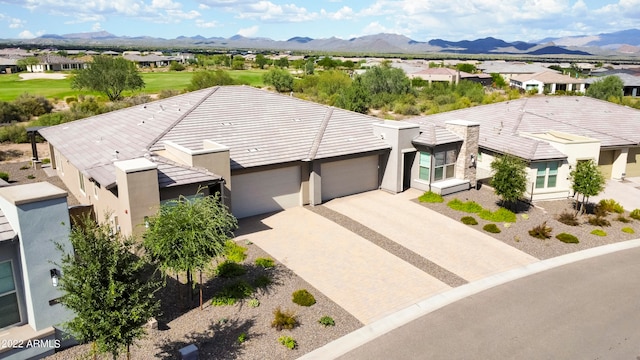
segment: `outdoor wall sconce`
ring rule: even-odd
[[[149,217],[147,216],[145,216],[144,219],[144,224],[145,228],[147,228],[148,229],[150,225],[149,221]]]
[[[471,167],[474,167],[475,165],[475,156],[474,154],[470,154],[470,157]]]
[[[56,269],[50,269],[50,273],[52,284],[55,288],[56,287],[58,286],[59,274],[58,270]]]

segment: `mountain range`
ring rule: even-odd
[[[344,39],[334,37],[319,39],[298,36],[282,41],[265,38],[252,38],[236,35],[229,38],[194,36],[190,37],[180,36],[174,39],[168,39],[145,36],[134,37],[114,35],[106,31],[60,35],[50,34],[27,40],[0,40],[0,45],[18,45],[100,47],[123,47],[191,49],[219,48],[261,50],[318,51],[355,53],[359,52],[404,54],[437,53],[480,54],[557,55],[640,56],[640,29],[630,29],[618,32],[557,38],[548,38],[537,41],[522,41],[508,42],[491,37],[473,40],[451,41],[436,39],[425,41],[417,41],[402,35],[384,33]]]

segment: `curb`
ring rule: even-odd
[[[583,260],[633,248],[640,247],[640,238],[629,241],[606,245],[536,262],[522,267],[497,274],[447,291],[430,297],[363,327],[300,357],[299,360],[316,360],[335,359],[401,326],[459,300],[497,286],[547,270]]]

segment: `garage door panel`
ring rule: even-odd
[[[321,165],[322,201],[325,201],[334,198],[377,189],[379,185],[378,182],[378,155],[324,163]]]
[[[296,166],[279,169],[275,169],[246,174],[232,176],[231,186],[232,190],[231,198],[232,210],[233,214],[239,218],[280,210],[300,205],[300,168]]]

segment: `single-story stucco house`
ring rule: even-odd
[[[558,73],[554,71],[545,71],[540,73],[530,74],[523,74],[510,77],[510,86],[529,92],[529,91],[533,91],[538,94],[548,93],[549,94],[555,94],[560,91],[567,92],[585,93],[585,80]]]
[[[375,189],[397,193],[411,187],[445,194],[474,187],[477,180],[491,177],[489,165],[495,154],[509,153],[524,159],[530,164],[531,199],[560,198],[570,196],[569,172],[576,161],[594,159],[609,178],[640,175],[640,111],[585,97],[535,97],[399,121],[389,121],[246,86],[225,86],[206,89],[39,130],[50,144],[53,166],[70,191],[82,204],[91,205],[99,216],[109,212],[111,226],[127,234],[144,232],[145,218],[154,214],[163,201],[196,194],[199,188],[206,193],[220,193],[234,215],[241,218],[308,204],[317,205],[334,198]]]
[[[581,96],[537,96],[410,119],[405,122],[416,123],[422,127],[444,125],[448,122],[461,119],[479,124],[478,154],[476,158],[477,180],[491,178],[490,165],[496,154],[510,154],[525,160],[529,165],[529,184],[528,197],[534,200],[555,199],[573,195],[569,174],[579,160],[594,160],[607,179],[620,179],[640,176],[640,111],[608,102]]]
[[[58,326],[71,319],[72,313],[61,305],[57,300],[62,294],[57,287],[57,281],[61,275],[59,266],[62,255],[56,248],[57,243],[67,249],[71,249],[69,238],[70,225],[67,201],[67,192],[47,182],[31,184],[0,187],[0,340],[3,344],[0,348],[0,359],[31,359],[53,354],[55,350],[64,346],[68,341]]]

